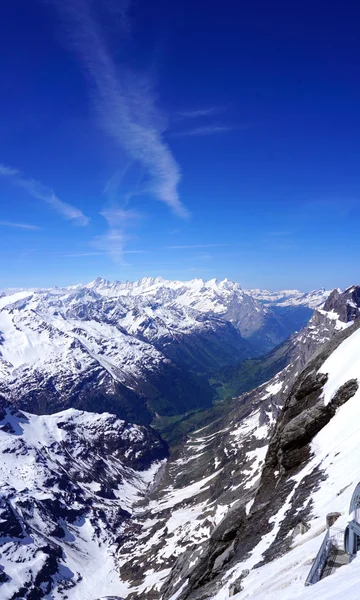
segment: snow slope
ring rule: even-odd
[[[244,569],[251,569],[250,573],[243,581],[243,591],[234,597],[243,600],[259,597],[269,600],[288,600],[295,598],[302,600],[313,598],[325,600],[342,597],[342,594],[352,591],[357,598],[360,573],[359,557],[353,564],[341,568],[334,574],[309,589],[304,589],[304,583],[313,560],[321,544],[324,535],[326,515],[331,512],[340,512],[341,516],[336,523],[336,527],[345,528],[349,518],[349,505],[354,488],[360,480],[360,454],[359,433],[360,411],[360,389],[339,409],[331,420],[311,441],[311,460],[294,477],[295,486],[300,486],[306,477],[317,469],[322,475],[310,498],[311,512],[306,533],[296,535],[293,540],[290,551],[282,557],[260,568],[253,568],[261,559],[267,547],[278,531],[284,513],[283,509],[273,517],[274,526],[268,539],[263,538],[247,560],[239,564],[225,575],[229,580],[219,593],[213,596],[217,600],[227,599],[229,583],[237,579]],[[355,377],[360,384],[360,337],[358,329],[336,349],[320,368],[319,372],[328,374],[328,380],[324,387],[324,403],[328,402],[344,383]],[[286,508],[291,509],[291,497]]]
[[[289,600],[295,598],[336,598],[335,592],[354,588],[359,567],[356,563],[342,567],[333,575],[309,589],[304,588],[305,581],[325,534],[327,513],[339,512],[341,516],[334,526],[344,529],[349,519],[350,500],[355,487],[360,480],[359,441],[360,405],[360,336],[358,323],[339,333],[310,362],[294,384],[286,400],[284,410],[270,439],[266,430],[264,439],[269,442],[265,460],[256,453],[262,461],[254,473],[260,476],[252,502],[243,494],[238,497],[239,507],[229,511],[204,546],[197,566],[177,580],[177,569],[175,565],[163,599],[194,600],[199,597],[203,599],[224,600],[231,595],[240,600],[259,598],[266,600]],[[244,444],[247,418],[239,430],[238,445]],[[228,531],[228,542],[221,531]]]
[[[112,415],[105,414],[99,415],[77,411],[73,409],[52,415],[38,416],[16,411],[1,400],[0,429],[0,497],[1,581],[0,595],[2,600],[40,598],[79,600],[93,600],[103,595],[125,596],[128,588],[118,577],[115,552],[126,522],[130,518],[134,504],[142,498],[153,481],[167,454],[165,445],[149,429],[124,423]]]
[[[315,290],[305,293],[298,290],[284,290],[272,292],[272,291],[257,289],[251,289],[246,292],[259,301],[271,306],[290,307],[305,306],[314,309],[322,305],[330,295],[331,291],[323,289]]]

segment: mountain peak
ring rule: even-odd
[[[360,286],[353,285],[349,287],[343,292],[338,289],[334,289],[329,296],[322,307],[325,311],[334,313],[338,316],[339,320],[345,323],[348,323],[358,318],[360,313]]]
[[[101,277],[97,277],[96,279],[83,286],[89,288],[108,287],[111,285],[109,280],[106,279]]]

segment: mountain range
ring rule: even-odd
[[[209,383],[210,375],[222,368],[240,363],[246,359],[263,355],[282,342],[310,317],[314,306],[323,302],[330,293],[322,290],[305,294],[296,291],[274,292],[245,292],[235,282],[198,279],[186,282],[147,278],[134,282],[110,282],[100,278],[88,284],[61,288],[4,291],[0,301],[0,391],[19,407],[41,414],[54,412],[70,407],[81,409],[111,412],[132,422],[150,423],[156,415],[173,415],[211,406],[216,393]]]
[[[148,280],[134,284],[113,284],[98,280],[91,284],[58,290],[23,290],[4,294],[1,301],[2,397],[0,401],[1,519],[0,597],[4,599],[99,600],[105,598],[135,600],[245,600],[336,599],[348,592],[355,597],[359,579],[357,560],[307,590],[303,587],[313,561],[322,544],[328,513],[335,515],[336,527],[346,528],[350,498],[360,478],[358,432],[359,409],[360,287],[310,294],[322,300],[307,324],[266,354],[223,366],[238,378],[250,364],[265,379],[261,385],[224,402],[209,404],[201,411],[186,413],[178,423],[169,421],[169,430],[182,426],[186,429],[170,448],[151,427],[122,420],[117,415],[104,412],[104,403],[93,413],[72,407],[56,412],[58,406],[76,404],[78,395],[67,396],[61,387],[63,380],[89,369],[88,392],[101,383],[101,376],[91,371],[96,360],[114,381],[122,371],[122,336],[138,350],[125,365],[127,378],[133,363],[137,378],[142,362],[143,343],[168,361],[172,369],[181,367],[156,347],[164,333],[170,345],[214,322],[232,326],[246,344],[249,340],[234,322],[223,318],[229,283],[217,282],[205,286],[202,312],[199,308],[202,292],[194,292],[195,285],[182,284],[182,292],[176,293],[178,281]],[[42,405],[30,383],[35,369],[46,379],[51,364],[55,393]],[[238,289],[231,289],[230,297],[246,295],[246,302],[272,312],[277,303],[290,301],[284,292],[261,301]],[[212,367],[184,368],[183,372],[198,383]],[[155,324],[143,326],[143,318],[151,309]],[[143,386],[156,361],[142,370]],[[295,307],[301,293],[290,292]],[[81,368],[73,372],[74,360],[79,360]],[[172,300],[158,300],[161,294],[172,296]],[[160,314],[167,334],[159,327]]]

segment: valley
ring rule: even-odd
[[[281,360],[262,375],[245,376],[243,385],[229,385],[229,390],[223,393],[214,378],[216,373],[227,382],[237,377],[227,374],[227,368],[266,354],[295,331],[299,319],[293,316],[297,311],[310,310],[330,294],[323,290],[306,295],[294,291],[286,298],[286,308],[291,307],[293,318],[279,316],[274,309],[282,307],[282,296],[264,304],[229,280],[195,280],[184,282],[146,278],[133,283],[110,282],[99,278],[89,284],[60,289],[28,290],[4,292],[0,300],[0,391],[19,407],[39,414],[50,413],[70,407],[86,410],[107,411],[139,424],[150,424],[155,415],[172,416],[198,409],[211,407],[216,397],[233,396],[252,387],[282,366]],[[255,373],[262,370],[255,366]]]

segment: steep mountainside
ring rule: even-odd
[[[230,589],[241,600],[252,597],[275,598],[289,600],[301,592],[312,562],[322,542],[327,513],[337,513],[341,515],[335,526],[344,527],[349,519],[348,512],[352,493],[360,479],[358,430],[360,399],[360,365],[359,361],[360,339],[359,320],[354,325],[339,334],[313,359],[295,382],[287,397],[284,408],[270,441],[253,502],[249,506],[247,497],[240,497],[236,510],[229,513],[212,535],[192,573],[178,582],[182,587],[177,597],[181,599],[215,598],[219,600],[228,598]],[[304,598],[317,597],[323,588],[318,583],[316,588],[303,594]],[[163,598],[172,596],[170,588]],[[170,578],[168,585],[174,589]]]
[[[335,290],[329,295],[327,300],[321,308],[317,308],[307,325],[263,358],[244,361],[238,365],[225,367],[218,372],[213,374],[213,381],[222,397],[235,396],[245,392],[259,385],[276,375],[272,383],[286,380],[288,384],[292,383],[297,375],[304,367],[313,354],[328,342],[338,332],[350,326],[360,315],[360,286],[353,286],[342,292]],[[280,405],[284,398],[279,397],[277,401]],[[280,397],[283,392],[279,392]]]
[[[274,426],[279,410],[272,400],[273,388],[265,386],[254,394],[242,398],[231,407],[227,405],[227,410],[215,421],[191,434],[179,453],[171,457],[164,474],[160,487],[143,502],[129,529],[129,540],[119,548],[118,554],[120,578],[130,586],[127,598],[133,600],[166,597],[184,585],[188,574],[197,562],[212,533],[220,524],[225,515],[232,509],[236,512],[237,498],[242,497],[251,503],[258,474],[265,457],[269,435]]]
[[[109,282],[100,278],[89,284],[60,289],[11,291],[0,298],[0,391],[21,408],[41,414],[72,407],[82,409],[112,412],[133,422],[150,423],[154,414],[173,415],[212,405],[213,393],[208,382],[209,375],[221,368],[235,364],[265,352],[292,333],[294,325],[243,291],[238,284],[225,280],[220,282],[197,280],[181,282],[147,278],[134,283]]]
[[[167,454],[167,448],[153,431],[144,427],[129,425],[110,414],[99,415],[71,410],[49,416],[37,416],[17,411],[0,398],[0,526],[1,548],[0,595],[3,600],[37,600],[44,598],[76,600],[93,599],[108,594],[123,595],[127,588],[118,579],[114,554],[130,519],[134,503],[142,497],[153,482]]]
[[[342,470],[344,464],[334,451],[327,457],[326,432],[321,450],[313,456],[309,443],[324,427],[330,427],[336,447],[336,427],[343,433],[347,426],[337,411],[357,393],[360,370],[357,358],[360,348],[359,319],[354,324],[340,321],[331,309],[330,316],[320,313],[307,332],[303,332],[293,348],[295,364],[291,364],[269,382],[227,405],[222,415],[202,429],[191,434],[182,450],[170,460],[162,484],[145,503],[132,524],[137,534],[120,549],[120,577],[130,585],[130,600],[140,600],[143,596],[162,599],[189,598],[198,600],[208,598],[224,599],[242,587],[243,572],[264,561],[272,560],[289,550],[296,536],[313,526],[313,537],[323,532],[325,521],[323,502],[316,506],[315,492],[326,477],[325,468],[334,460]],[[337,485],[330,493],[327,513],[347,504],[353,488]],[[338,308],[356,296],[358,288],[350,288],[338,300]],[[330,358],[331,368],[336,370],[335,383],[328,388],[324,386]],[[308,552],[303,559],[302,586],[311,563]],[[299,364],[309,359],[310,347],[315,356],[303,372]],[[347,461],[349,454],[346,450],[345,434],[341,433],[340,440]],[[322,500],[333,483],[333,478],[322,490]],[[310,556],[322,541],[318,539],[311,545]],[[352,481],[353,474],[348,469],[343,478]],[[258,585],[259,598],[268,598],[263,593]],[[249,581],[256,583],[257,571]],[[337,388],[341,388],[339,394],[331,400]],[[328,304],[330,309],[336,292]],[[304,473],[296,479],[300,468]],[[282,599],[290,599],[292,595],[284,595]],[[277,424],[282,405],[284,410]],[[323,391],[331,401],[323,398]],[[317,512],[311,513],[315,504]]]

